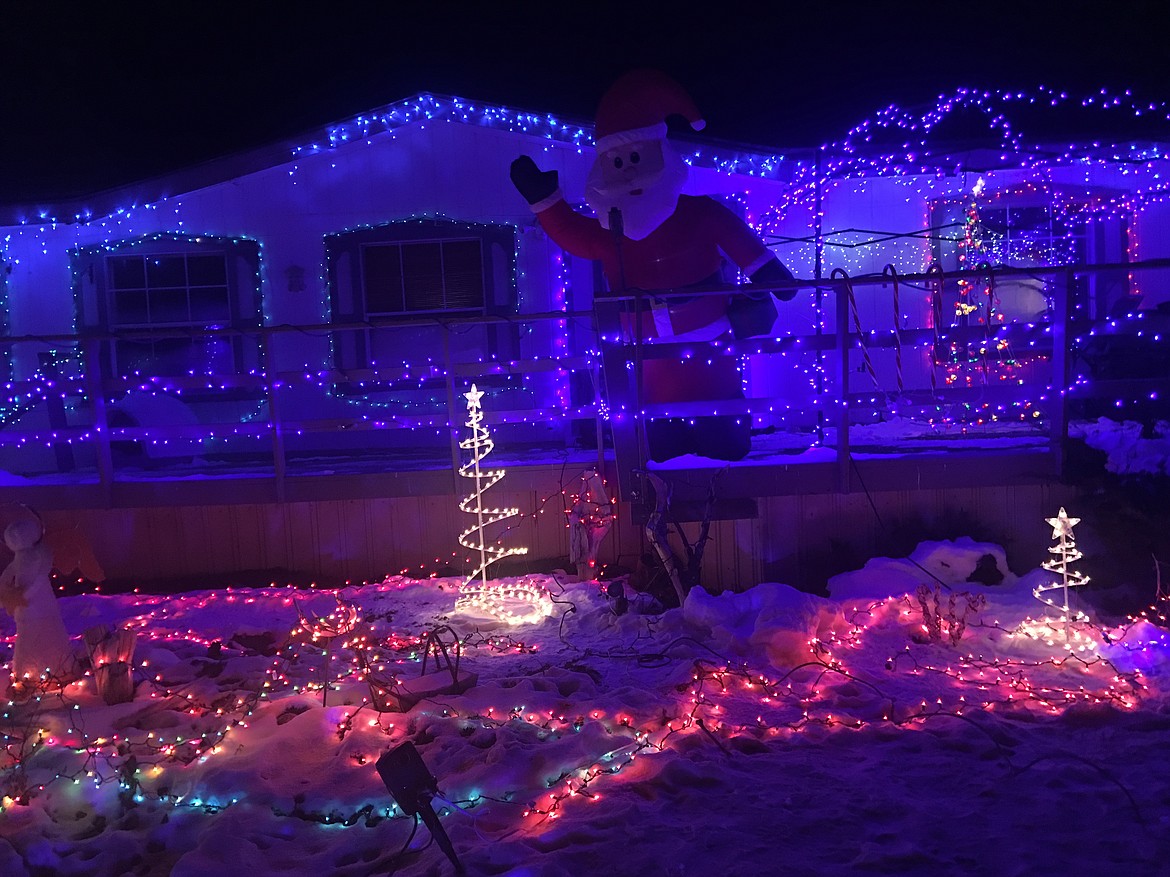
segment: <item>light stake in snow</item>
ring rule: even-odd
[[[1035,597],[1050,606],[1061,610],[1066,646],[1071,642],[1070,620],[1089,621],[1088,616],[1069,607],[1069,588],[1086,585],[1090,577],[1079,571],[1070,569],[1070,565],[1081,559],[1083,555],[1076,546],[1071,529],[1080,522],[1080,518],[1070,518],[1062,506],[1057,517],[1045,519],[1053,528],[1052,538],[1060,541],[1047,550],[1055,557],[1041,564],[1044,569],[1059,574],[1061,579],[1050,583],[1038,585],[1033,592]],[[1060,605],[1043,594],[1058,588],[1062,590],[1063,601]]]
[[[455,867],[456,873],[463,875],[466,871],[437,815],[431,805],[431,800],[439,795],[436,778],[432,775],[412,743],[407,741],[384,753],[376,763],[377,772],[403,813],[421,818],[444,853]]]

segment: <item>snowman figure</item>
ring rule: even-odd
[[[74,658],[69,639],[50,580],[50,572],[53,566],[53,555],[43,538],[43,527],[38,520],[22,519],[9,524],[3,535],[5,543],[14,554],[14,558],[0,575],[0,604],[15,619],[16,635],[12,663],[13,693],[20,694],[28,691],[45,679],[59,682],[74,670]]]

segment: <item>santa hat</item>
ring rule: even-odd
[[[602,97],[596,115],[594,135],[597,149],[602,151],[627,143],[665,138],[667,132],[666,119],[673,115],[682,115],[696,132],[704,127],[705,123],[688,93],[674,79],[658,70],[642,69],[632,71],[620,77]]]

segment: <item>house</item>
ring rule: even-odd
[[[580,195],[593,156],[588,125],[424,93],[310,135],[70,204],[2,208],[3,359],[8,393],[0,402],[0,469],[7,498],[36,508],[50,525],[82,531],[111,576],[153,578],[281,567],[334,581],[458,564],[460,439],[469,384],[484,390],[485,419],[510,479],[495,489],[529,512],[522,529],[536,559],[568,555],[564,507],[593,469],[606,475],[621,510],[605,558],[631,564],[641,551],[638,522],[649,506],[634,427],[639,416],[691,416],[704,406],[639,412],[628,379],[631,349],[605,327],[626,299],[605,292],[596,267],[552,246],[508,181],[508,165],[520,153],[558,170],[566,193]],[[699,518],[709,492],[719,497],[708,558],[712,580],[734,588],[772,577],[798,582],[845,543],[862,559],[884,542],[881,519],[960,512],[1016,532],[1036,524],[1067,494],[1057,481],[1071,418],[1096,416],[1100,404],[1150,419],[1160,415],[1166,369],[1135,367],[1165,357],[1170,229],[1165,147],[1151,141],[1050,147],[1027,141],[1004,121],[1025,95],[961,92],[919,115],[889,108],[830,146],[782,154],[704,140],[685,140],[693,191],[719,196],[753,224],[803,284],[768,336],[738,343],[747,397],[727,411],[752,417],[756,437],[748,460],[728,466],[687,458],[662,465],[681,518]],[[962,112],[988,118],[992,137],[950,147],[938,130]],[[1135,107],[1101,96],[1102,107],[1166,117],[1166,107]],[[639,356],[702,355],[691,345],[660,345]],[[1068,98],[1039,89],[1054,106]]]

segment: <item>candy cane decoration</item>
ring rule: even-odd
[[[893,286],[893,308],[894,314],[893,325],[896,377],[899,394],[904,391],[904,384],[902,366],[902,345],[900,335],[900,292],[896,268],[891,264],[887,264],[883,269],[883,275],[891,279]]]
[[[853,285],[846,271],[840,268],[836,268],[831,272],[830,279],[843,278],[853,320],[854,327],[858,337],[859,346],[862,354],[864,367],[877,389],[881,389],[862,330]]]
[[[944,277],[941,265],[937,262],[933,262],[928,268],[927,273],[931,278],[930,283],[931,290],[930,295],[933,334],[934,338],[931,349],[931,358],[930,379],[932,395],[937,395],[937,379],[936,370],[940,359],[939,354],[941,346],[942,296]]]

